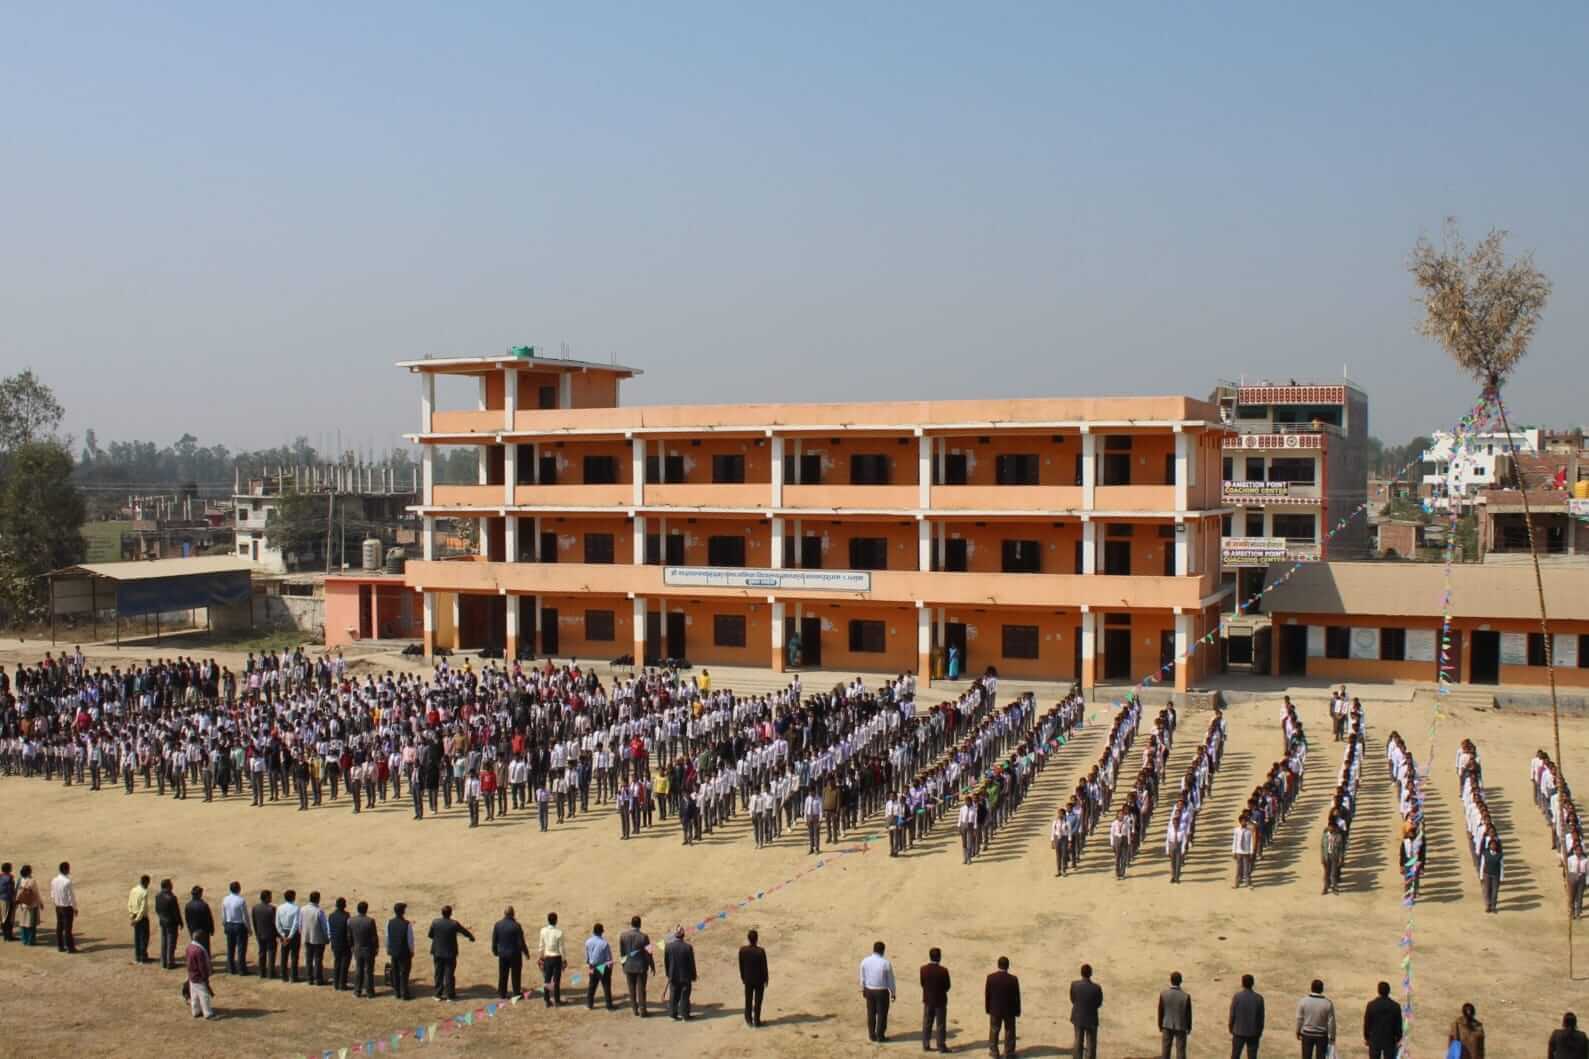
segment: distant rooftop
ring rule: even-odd
[[[517,354],[510,352],[497,355],[481,356],[428,356],[422,359],[397,362],[397,366],[407,368],[412,372],[429,372],[453,374],[474,374],[493,369],[515,366],[531,370],[554,371],[598,371],[630,378],[642,374],[642,370],[612,362],[600,362]]]

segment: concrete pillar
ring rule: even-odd
[[[944,558],[946,554],[947,524],[941,520],[936,523],[937,543],[937,552],[940,569],[944,564]]]
[[[512,432],[516,426],[517,398],[517,369],[511,366],[505,366],[503,370],[504,388],[505,430]]]
[[[426,516],[422,518],[421,542],[422,559],[426,561],[435,560],[435,543],[436,521],[434,517]]]
[[[921,601],[917,601],[917,645],[919,684],[924,687],[930,686],[932,681],[932,665],[931,661],[932,641],[932,611]]]
[[[421,422],[420,429],[422,433],[431,433],[433,426],[433,417],[435,401],[435,375],[430,372],[421,372]]]
[[[779,435],[774,435],[769,432],[770,443],[771,477],[771,505],[775,508],[781,507],[783,503],[782,489],[784,482],[784,438]]]
[[[795,484],[803,484],[803,439],[797,438],[795,441]]]
[[[519,645],[519,596],[504,593],[504,597],[506,604],[506,621],[504,647],[505,651],[505,661],[510,664],[517,656]]]
[[[1081,652],[1081,673],[1079,677],[1084,694],[1090,692],[1096,685],[1096,616],[1088,607],[1084,606],[1080,618],[1080,624],[1082,641]]]
[[[636,667],[643,666],[646,655],[646,624],[647,602],[645,597],[636,594],[632,601],[633,653]]]
[[[484,485],[488,484],[489,455],[489,447],[484,444],[477,446],[478,456],[478,484]]]
[[[1175,501],[1175,511],[1188,511],[1189,488],[1191,483],[1191,461],[1189,451],[1189,438],[1180,425],[1175,425],[1174,431]]]
[[[483,374],[477,377],[477,410],[484,411],[487,409],[487,377]]]
[[[770,624],[772,657],[771,667],[774,672],[785,672],[785,602],[769,599],[771,606],[771,620]]]
[[[632,460],[632,503],[638,507],[644,504],[646,441],[641,437],[635,437],[631,439]]]
[[[424,656],[428,659],[433,658],[435,647],[436,596],[435,592],[423,592],[423,638]]]
[[[931,507],[933,439],[927,435],[918,433],[918,505],[923,511]]]
[[[641,565],[645,564],[646,528],[646,516],[637,514],[634,519],[633,536],[633,565]]]
[[[558,405],[560,409],[572,409],[572,387],[571,383],[572,377],[571,373],[565,371],[561,373],[559,378]]]
[[[532,530],[534,537],[532,550],[538,561],[546,561],[546,557],[540,554],[541,544],[542,520],[540,516],[535,516],[532,525]],[[537,620],[537,629],[541,628]]]
[[[517,466],[518,446],[510,442],[505,445],[504,452],[504,504],[511,506],[515,503],[515,487],[517,480]]]
[[[541,637],[541,642],[533,645],[536,654],[540,654],[541,646],[544,641],[543,597],[538,594],[534,598],[534,624],[537,635]]]
[[[1088,575],[1096,573],[1097,567],[1097,524],[1090,519],[1084,519],[1082,526],[1083,531],[1082,568],[1082,573]]]
[[[1174,638],[1175,650],[1175,691],[1184,693],[1190,688],[1194,659],[1187,654],[1193,639],[1193,614],[1178,611],[1175,616]]]
[[[421,493],[421,504],[425,506],[433,505],[434,469],[435,446],[424,444],[421,451],[422,486]]]
[[[518,547],[519,517],[512,512],[508,512],[505,517],[504,546],[504,561],[510,563],[517,563],[519,552]]]
[[[489,558],[489,528],[490,520],[488,516],[480,516],[477,520],[477,554],[483,558]]]
[[[529,455],[531,463],[530,470],[530,480],[532,484],[539,484],[539,458],[538,443],[532,442],[530,445],[530,450]]]
[[[924,517],[918,516],[917,524],[918,528],[918,571],[923,572],[930,572],[931,568],[932,536],[933,529],[930,521]]]
[[[784,548],[784,519],[780,516],[774,516],[770,521],[770,533],[771,569],[785,569],[786,558]]]
[[[1096,437],[1085,425],[1082,429],[1082,505],[1084,510],[1092,510],[1095,505],[1096,465]]]
[[[1176,531],[1173,544],[1174,550],[1174,570],[1176,576],[1185,576],[1191,572],[1189,564],[1192,553],[1192,543],[1197,523],[1177,518],[1175,523]]]

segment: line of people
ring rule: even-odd
[[[1504,877],[1505,855],[1498,831],[1491,817],[1484,789],[1482,763],[1478,749],[1470,739],[1463,739],[1455,756],[1460,795],[1468,837],[1468,850],[1484,899],[1486,913],[1497,913],[1499,890]]]
[[[1172,702],[1155,717],[1153,728],[1142,749],[1141,766],[1131,789],[1125,797],[1111,825],[1110,840],[1117,879],[1124,879],[1128,865],[1135,860],[1150,827],[1153,812],[1157,805],[1159,790],[1173,742],[1177,719],[1177,713]]]
[[[1308,743],[1304,727],[1288,694],[1281,706],[1281,725],[1284,744],[1284,756],[1270,767],[1263,782],[1254,789],[1232,830],[1232,853],[1235,863],[1235,887],[1254,886],[1254,870],[1272,839],[1275,827],[1284,820],[1301,789],[1305,769]]]
[[[1544,750],[1539,749],[1531,761],[1530,771],[1536,806],[1546,818],[1552,830],[1552,846],[1563,867],[1569,914],[1572,918],[1582,918],[1586,885],[1589,880],[1589,860],[1586,856],[1583,828],[1567,782],[1559,767]]]
[[[1347,721],[1346,745],[1321,840],[1321,864],[1323,871],[1323,894],[1339,893],[1346,858],[1349,835],[1354,820],[1365,750],[1366,727],[1361,704],[1354,699]]]
[[[1404,899],[1416,900],[1425,869],[1427,852],[1424,829],[1422,782],[1413,756],[1398,731],[1393,730],[1386,739],[1386,755],[1389,774],[1396,786],[1398,810],[1402,823],[1399,833],[1398,858],[1404,884]]]
[[[1116,713],[1096,764],[1078,782],[1074,792],[1065,807],[1059,811],[1051,828],[1051,842],[1056,851],[1057,875],[1063,876],[1067,870],[1078,870],[1085,843],[1109,809],[1121,766],[1135,739],[1140,725],[1142,707],[1139,699],[1132,694]]]
[[[1197,816],[1210,791],[1221,762],[1227,734],[1227,727],[1223,707],[1216,707],[1207,727],[1205,735],[1182,779],[1179,792],[1166,826],[1165,849],[1171,865],[1171,884],[1178,884],[1191,846],[1195,839]]]

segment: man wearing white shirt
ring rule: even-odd
[[[77,906],[73,884],[70,875],[70,864],[62,861],[59,866],[59,873],[51,882],[51,894],[56,916],[56,936],[58,951],[73,954],[77,952],[73,930]]]
[[[897,988],[891,963],[885,957],[885,945],[881,940],[874,943],[872,954],[862,960],[859,969],[859,984],[866,1002],[869,1041],[880,1043],[886,1041],[887,1019],[890,1002],[897,998]]]
[[[808,830],[808,855],[820,853],[822,807],[821,798],[816,794],[814,788],[806,796],[803,807],[803,814]]]
[[[279,945],[279,961],[280,979],[284,982],[299,982],[299,961],[301,945],[300,910],[296,903],[296,895],[294,890],[289,889],[283,892],[283,901],[277,906],[275,919]]]

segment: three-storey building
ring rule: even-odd
[[[423,556],[407,565],[406,582],[423,596],[425,649],[494,646],[509,653],[581,658],[685,658],[697,665],[787,666],[942,675],[952,649],[965,672],[1097,683],[1128,683],[1168,666],[1160,678],[1184,689],[1210,662],[1211,650],[1174,663],[1218,623],[1221,426],[1215,405],[1182,396],[779,404],[620,406],[619,385],[638,372],[611,364],[506,356],[423,360],[403,364],[421,383]],[[478,450],[478,481],[439,485],[434,474],[437,447],[460,445]],[[478,519],[474,555],[438,558],[436,519]],[[474,408],[438,409],[436,382],[443,374],[474,377]]]

